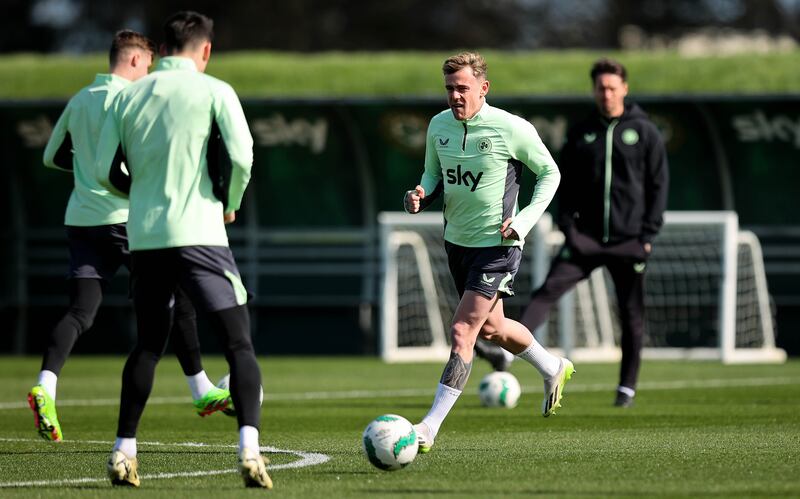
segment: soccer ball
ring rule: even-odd
[[[487,407],[499,407],[512,408],[516,406],[521,393],[521,388],[519,383],[515,376],[510,373],[497,371],[486,375],[481,381],[479,387],[479,397],[482,404]]]
[[[371,463],[376,467],[385,471],[392,471],[400,469],[411,463],[416,457],[418,450],[417,435],[411,423],[406,419],[398,415],[388,414],[378,417],[368,424],[363,433],[362,443],[364,452]]]
[[[219,388],[230,390],[230,372],[220,379],[216,386]],[[259,403],[263,405],[263,386],[260,385],[259,398]]]

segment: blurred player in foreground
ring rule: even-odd
[[[79,336],[91,327],[101,303],[104,289],[122,265],[130,267],[126,224],[128,217],[128,199],[110,193],[95,180],[94,172],[98,137],[108,109],[117,93],[132,82],[146,75],[154,54],[154,44],[141,34],[124,29],[115,35],[110,48],[110,74],[97,74],[94,82],[83,89],[70,100],[55,126],[44,153],[44,165],[74,174],[74,188],[66,210],[65,221],[70,253],[69,284],[70,305],[66,313],[50,334],[37,383],[29,392],[28,399],[40,435],[47,440],[61,441],[63,437],[55,406],[58,377]],[[174,310],[173,346],[190,387],[197,412],[202,416],[230,407],[229,391],[214,387],[202,367],[194,309],[187,297],[177,290]]]
[[[440,380],[432,407],[421,423],[416,425],[421,453],[430,451],[442,423],[462,392],[471,370],[474,346],[478,336],[490,340],[533,365],[544,378],[543,416],[551,416],[559,406],[564,385],[575,370],[569,360],[552,355],[536,342],[530,331],[521,324],[505,317],[502,298],[513,295],[512,284],[520,263],[524,238],[539,219],[556,192],[560,177],[558,168],[532,125],[523,119],[488,104],[484,98],[489,90],[486,62],[479,54],[467,52],[450,57],[444,62],[443,70],[449,108],[435,116],[428,127],[424,170],[420,185],[405,194],[404,204],[408,213],[418,213],[444,193],[445,244],[450,270],[461,298],[451,324],[451,354]],[[524,166],[537,174],[537,183],[530,203],[522,210],[518,211],[517,198]]]
[[[260,404],[260,371],[251,340],[247,295],[228,244],[225,223],[233,222],[249,180],[253,156],[253,141],[238,97],[229,84],[203,74],[211,56],[213,21],[198,13],[185,11],[174,14],[164,24],[163,56],[154,72],[119,92],[111,107],[98,144],[98,180],[108,188],[130,193],[129,239],[132,256],[132,290],[138,325],[138,342],[127,361],[123,374],[117,438],[107,465],[112,484],[138,486],[136,439],[137,428],[153,384],[154,372],[169,335],[169,302],[178,285],[190,295],[194,303],[206,312],[211,325],[221,338],[230,368],[230,390],[236,410],[240,434],[239,463],[246,487],[273,487],[259,448]]]
[[[624,103],[628,90],[626,69],[614,60],[602,59],[594,64],[590,72],[597,109],[591,115],[568,130],[566,142],[561,154],[562,182],[559,192],[559,225],[566,238],[565,244],[553,261],[546,280],[533,296],[521,319],[532,331],[544,322],[551,307],[562,295],[591,274],[596,267],[605,266],[614,281],[622,328],[621,346],[622,354],[619,383],[614,403],[618,407],[632,406],[639,371],[644,330],[644,286],[646,263],[652,249],[652,242],[662,225],[668,190],[668,163],[663,141],[658,130],[638,105]]]

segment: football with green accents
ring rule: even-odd
[[[406,419],[401,416],[389,414],[376,417],[364,430],[362,438],[362,448],[369,461],[376,467],[385,471],[393,471],[403,468],[412,462],[416,457],[418,450],[417,436],[412,424]]]
[[[482,404],[487,407],[497,407],[512,408],[516,406],[521,394],[521,388],[519,383],[515,376],[508,372],[503,372],[497,371],[486,375],[481,381],[479,387],[479,397]]]

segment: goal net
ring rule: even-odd
[[[666,212],[664,227],[655,242],[646,275],[646,327],[644,357],[651,358],[719,359],[725,362],[783,362],[786,353],[775,347],[773,320],[760,246],[754,233],[738,231],[738,218],[734,212]],[[448,268],[442,240],[443,222],[441,213],[381,213],[378,220],[381,227],[382,271],[380,352],[385,361],[414,361],[446,359],[449,354],[449,324],[459,299]],[[566,294],[552,311],[547,322],[534,332],[538,340],[548,347],[579,361],[614,361],[620,358],[619,342],[620,330],[613,284],[608,273],[601,268]],[[563,234],[554,228],[549,214],[545,214],[526,240],[522,264],[514,284],[516,295],[503,301],[508,317],[517,318],[529,300],[531,291],[544,281],[551,259],[563,243]]]

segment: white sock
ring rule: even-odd
[[[191,376],[186,376],[186,378],[194,400],[198,400],[210,390],[215,387],[208,377],[204,370],[202,370],[198,373]]]
[[[252,426],[245,425],[240,428],[240,434],[239,449],[240,451],[245,448],[249,448],[258,453],[260,450],[258,441],[259,437],[259,430]]]
[[[114,445],[112,450],[119,450],[129,458],[135,458],[137,454],[137,449],[136,438],[125,438],[117,437]]]
[[[438,434],[440,427],[462,392],[451,387],[439,383],[431,409],[422,421],[429,427],[434,438]]]
[[[549,378],[557,374],[561,364],[560,358],[549,353],[534,339],[528,347],[516,356],[528,362],[536,368],[544,378]]]
[[[635,395],[635,390],[632,389],[628,387],[623,386],[619,385],[621,386],[618,386],[617,391],[629,396],[630,397],[634,397]]]
[[[47,370],[42,370],[39,374],[37,385],[43,386],[45,390],[50,396],[54,400],[56,399],[56,395],[57,381],[58,377],[54,372]]]

